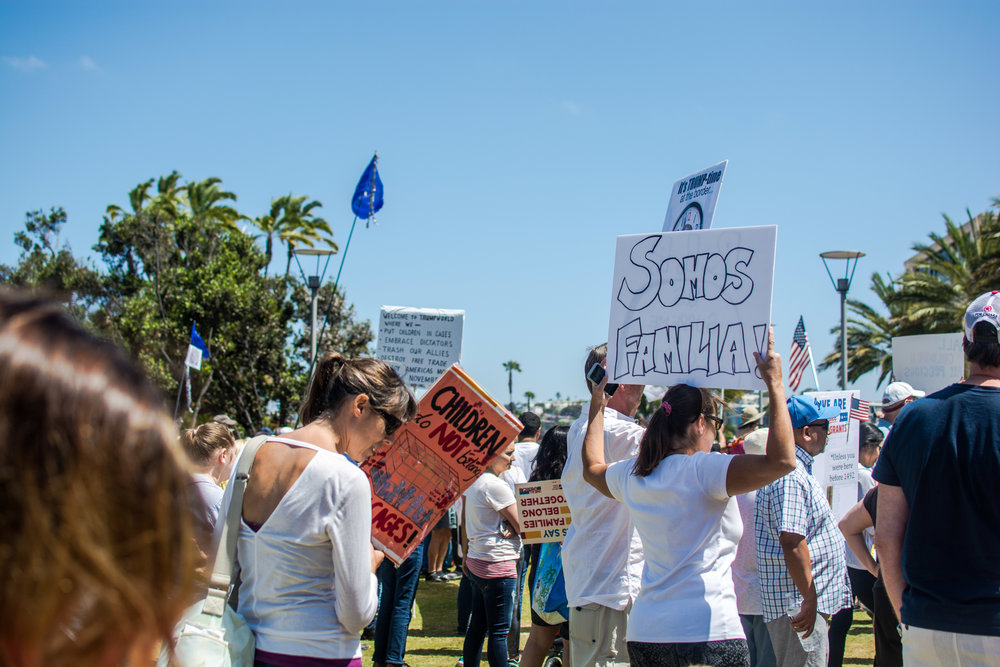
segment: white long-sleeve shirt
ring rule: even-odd
[[[377,579],[371,571],[370,549],[372,516],[370,483],[364,473],[344,456],[295,440],[272,438],[285,444],[317,450],[315,455],[257,533],[241,520],[237,551],[241,577],[239,611],[254,632],[259,650],[280,654],[328,658],[361,657],[360,631],[372,620],[377,608]],[[228,490],[222,507],[229,506]],[[232,478],[227,490],[234,487]]]
[[[594,603],[617,610],[625,609],[636,597],[640,588],[643,565],[643,553],[641,540],[632,522],[626,505],[601,494],[583,479],[582,447],[588,420],[585,406],[584,414],[572,424],[567,436],[567,457],[561,480],[564,496],[569,506],[572,521],[562,546],[562,558],[568,603],[571,607]],[[634,457],[638,452],[638,447],[644,431],[634,420],[607,406],[604,410],[604,435],[605,461],[609,463]]]

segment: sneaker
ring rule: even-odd
[[[464,663],[462,659],[459,659],[457,662],[455,667],[464,667]]]
[[[462,574],[455,572],[446,572],[440,574],[440,581],[445,581],[449,582],[458,580],[462,578]]]
[[[443,572],[438,571],[430,572],[426,575],[425,580],[431,582],[438,582],[445,581]]]

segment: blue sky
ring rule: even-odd
[[[78,255],[90,253],[106,205],[127,203],[127,192],[139,182],[177,170],[190,181],[215,176],[239,196],[238,209],[252,216],[264,214],[272,198],[289,192],[318,198],[342,248],[352,220],[349,204],[355,183],[373,151],[378,149],[386,201],[376,227],[356,230],[340,282],[360,315],[376,324],[381,304],[465,309],[463,366],[489,390],[506,401],[505,360],[518,360],[514,394],[585,396],[581,365],[588,346],[606,339],[616,235],[660,230],[672,182],[703,167],[729,159],[714,227],[779,225],[773,312],[778,351],[787,356],[795,323],[802,314],[817,358],[835,346],[840,302],[817,254],[834,248],[865,251],[849,296],[868,300],[872,272],[899,272],[913,244],[942,229],[941,212],[959,220],[986,209],[999,192],[1000,6],[994,2],[932,3],[672,3],[520,2],[506,3],[0,2],[0,263],[17,261],[12,239],[27,211],[63,205],[70,216],[64,235]],[[857,384],[865,398],[879,399],[874,373]],[[823,390],[836,388],[833,371],[819,375]]]

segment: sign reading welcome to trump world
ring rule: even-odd
[[[663,226],[663,232],[705,229],[710,229],[728,161],[724,161],[681,179],[674,183]]]
[[[440,309],[391,306],[381,306],[376,356],[394,367],[407,384],[418,387],[430,386],[453,364],[460,362],[465,311]]]
[[[617,243],[608,344],[608,370],[611,382],[631,384],[668,385],[683,383],[704,387],[765,390],[753,357],[753,351],[765,354],[771,310],[777,227],[769,226],[619,236]]]

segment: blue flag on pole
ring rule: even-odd
[[[192,322],[190,341],[187,357],[185,362],[188,367],[200,370],[203,357],[207,360],[210,356],[208,347],[196,330],[196,323]]]
[[[374,214],[382,208],[384,203],[383,196],[383,185],[377,170],[377,152],[363,173],[358,183],[353,196],[351,206],[354,213],[360,218],[366,220],[370,218],[374,219]]]

